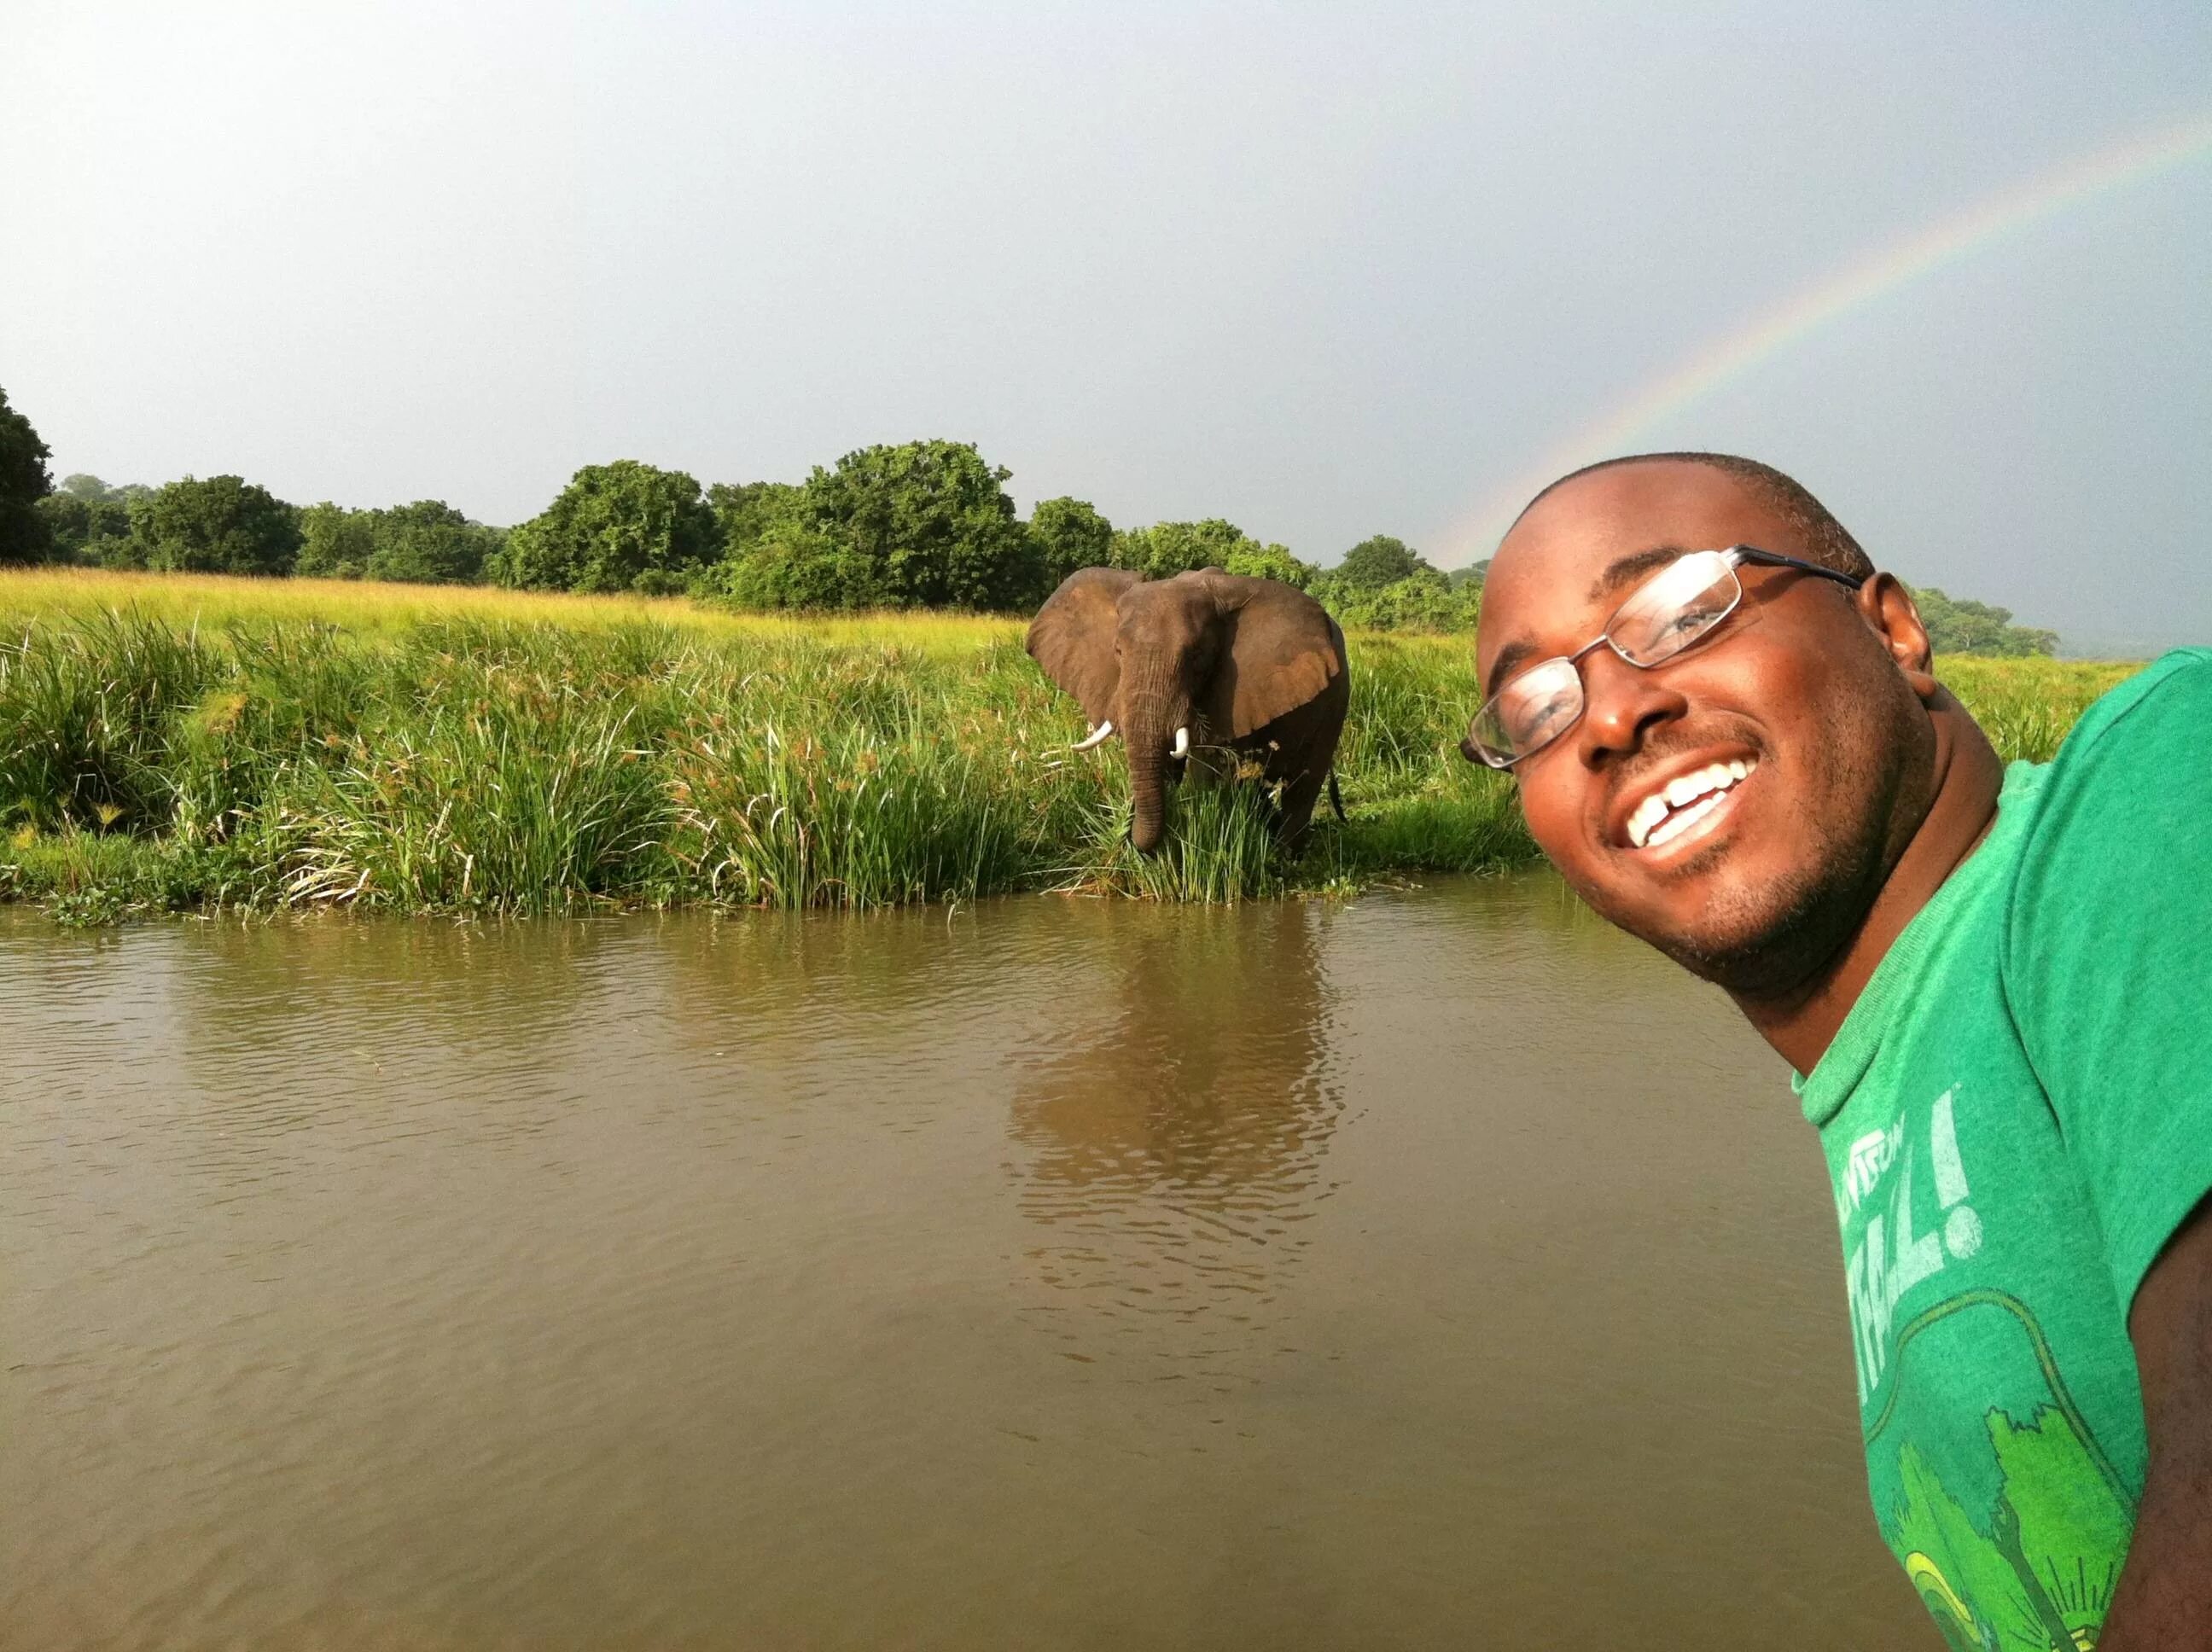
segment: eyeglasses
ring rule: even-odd
[[[1744,563],[1785,567],[1819,575],[1856,591],[1862,579],[1805,561],[1740,544],[1727,549],[1689,553],[1666,566],[1642,585],[1615,610],[1600,635],[1571,654],[1548,659],[1514,675],[1478,711],[1460,748],[1465,757],[1503,770],[1554,742],[1577,721],[1585,708],[1586,696],[1578,661],[1603,644],[1630,665],[1649,670],[1674,657],[1711,635],[1741,603],[1744,591],[1735,570]]]

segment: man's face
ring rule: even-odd
[[[1580,661],[1587,704],[1579,722],[1514,768],[1531,831],[1553,863],[1595,909],[1692,969],[1741,994],[1771,996],[1796,988],[1854,932],[1929,804],[1934,733],[1915,695],[1844,586],[1796,570],[1744,566],[1744,602],[1705,641],[1654,669],[1638,671],[1601,647]],[[1613,467],[1566,484],[1528,513],[1501,546],[1486,581],[1476,658],[1486,694],[1530,663],[1583,648],[1667,555],[1746,544],[1802,558],[1810,551],[1788,519],[1723,471],[1694,463],[1658,461]],[[1661,815],[1670,780],[1705,793]]]

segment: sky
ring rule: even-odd
[[[1717,447],[1779,464],[1821,496],[1884,567],[2058,629],[2071,652],[2136,652],[2212,636],[2212,145],[2095,188],[1868,292],[1702,384],[1734,339],[1886,256],[2105,155],[2212,121],[2212,8],[2190,3],[1955,5],[1173,5],[215,4],[11,0],[0,11],[0,168],[10,208],[0,255],[0,384],[53,448],[53,468],[130,482],[234,471],[295,501],[371,506],[434,496],[495,524],[533,515],[580,465],[637,458],[712,481],[793,480],[866,444],[940,436],[977,442],[1021,503],[1072,493],[1122,525],[1218,515],[1322,563],[1370,533],[1395,533],[1445,567],[1486,557],[1519,501],[1556,471],[1624,450]],[[1692,392],[1625,425],[1670,380]]]

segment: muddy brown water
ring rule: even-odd
[[[1873,1532],[1856,1449],[1840,1264],[1819,1155],[1776,1060],[1716,995],[1583,914],[1544,876],[1222,912],[1041,898],[869,919],[651,918],[486,926],[401,921],[173,922],[81,936],[0,911],[0,1637],[10,1648],[1845,1648],[1932,1645],[1932,1631]]]

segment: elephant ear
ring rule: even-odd
[[[1293,586],[1271,580],[1223,575],[1212,580],[1218,601],[1232,623],[1229,646],[1215,674],[1214,725],[1218,732],[1220,714],[1226,714],[1229,738],[1241,739],[1316,697],[1345,668],[1340,632],[1319,602]]]
[[[1115,650],[1119,598],[1142,577],[1127,570],[1090,567],[1070,574],[1038,611],[1028,629],[1026,648],[1052,681],[1078,701],[1091,726],[1110,717],[1118,683],[1118,668]]]

